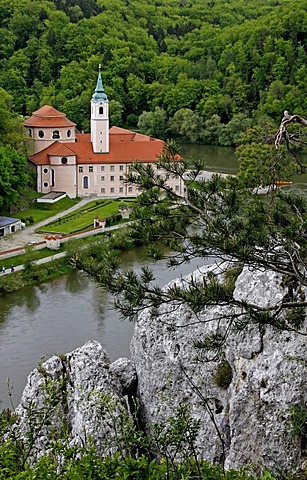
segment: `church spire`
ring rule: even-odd
[[[109,104],[107,96],[104,91],[101,75],[101,67],[99,64],[99,70],[96,88],[91,100],[91,140],[93,148],[94,153],[109,153]]]
[[[92,97],[92,101],[95,102],[103,101],[106,102],[108,101],[107,95],[105,94],[102,80],[101,73],[101,66],[99,63],[99,70],[97,82],[95,91]]]

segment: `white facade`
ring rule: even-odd
[[[41,127],[34,127],[28,128],[28,132],[29,136],[33,139],[33,148],[34,154],[44,149],[50,145],[55,141],[59,141],[67,143],[73,143],[76,141],[75,132],[75,128],[59,127],[48,127],[45,126]]]
[[[109,103],[106,95],[104,92],[100,70],[99,72],[98,79],[96,89],[92,97],[91,102],[91,140],[94,153],[109,153]]]

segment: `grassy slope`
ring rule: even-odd
[[[60,219],[45,226],[41,227],[39,231],[44,232],[66,234],[73,233],[80,230],[90,228],[94,226],[94,217],[105,218],[115,214],[118,212],[119,200],[112,200],[102,201],[94,201],[90,203],[85,207],[65,216]]]

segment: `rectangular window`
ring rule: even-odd
[[[82,173],[83,171],[83,167],[81,166],[79,166],[79,173]]]
[[[103,172],[105,169],[104,165],[101,166],[101,171]]]
[[[121,174],[119,177],[120,182],[121,180],[122,182],[124,178]]]
[[[132,187],[128,187],[128,192],[131,193],[132,193]]]
[[[114,165],[111,165],[110,168],[110,172],[114,172]]]
[[[101,188],[101,193],[104,194],[105,192],[105,188]]]
[[[114,188],[112,186],[110,189],[110,193],[114,193]]]
[[[104,182],[105,180],[105,176],[101,176],[101,182]]]
[[[112,174],[110,177],[110,181],[113,182],[114,181],[114,177]]]
[[[179,186],[177,184],[175,187],[175,191],[179,191]]]
[[[120,193],[123,193],[123,187],[120,187],[119,190]]]
[[[124,170],[124,166],[122,165],[120,165],[119,168],[120,171],[123,171]]]
[[[93,171],[93,166],[89,166],[89,172],[92,173]]]

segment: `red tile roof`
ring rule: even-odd
[[[74,127],[76,124],[67,119],[66,115],[64,113],[60,112],[51,106],[46,105],[41,108],[33,113],[31,117],[24,122],[24,125],[28,127],[48,127],[52,128],[59,127]]]
[[[30,157],[30,160],[34,163],[40,165],[49,165],[49,156],[70,156],[75,155],[75,151],[68,147],[71,145],[76,145],[73,143],[66,143],[66,144],[56,141],[44,149]]]
[[[134,161],[146,162],[150,163],[155,161],[157,156],[161,153],[164,142],[160,140],[124,129],[117,127],[112,127],[110,130],[109,142],[110,140],[109,153],[94,153],[90,139],[90,134],[78,134],[76,143],[62,143],[57,141],[31,157],[33,163],[42,165],[49,164],[49,156],[52,155],[62,156],[77,155],[77,164],[102,164],[131,163]]]

